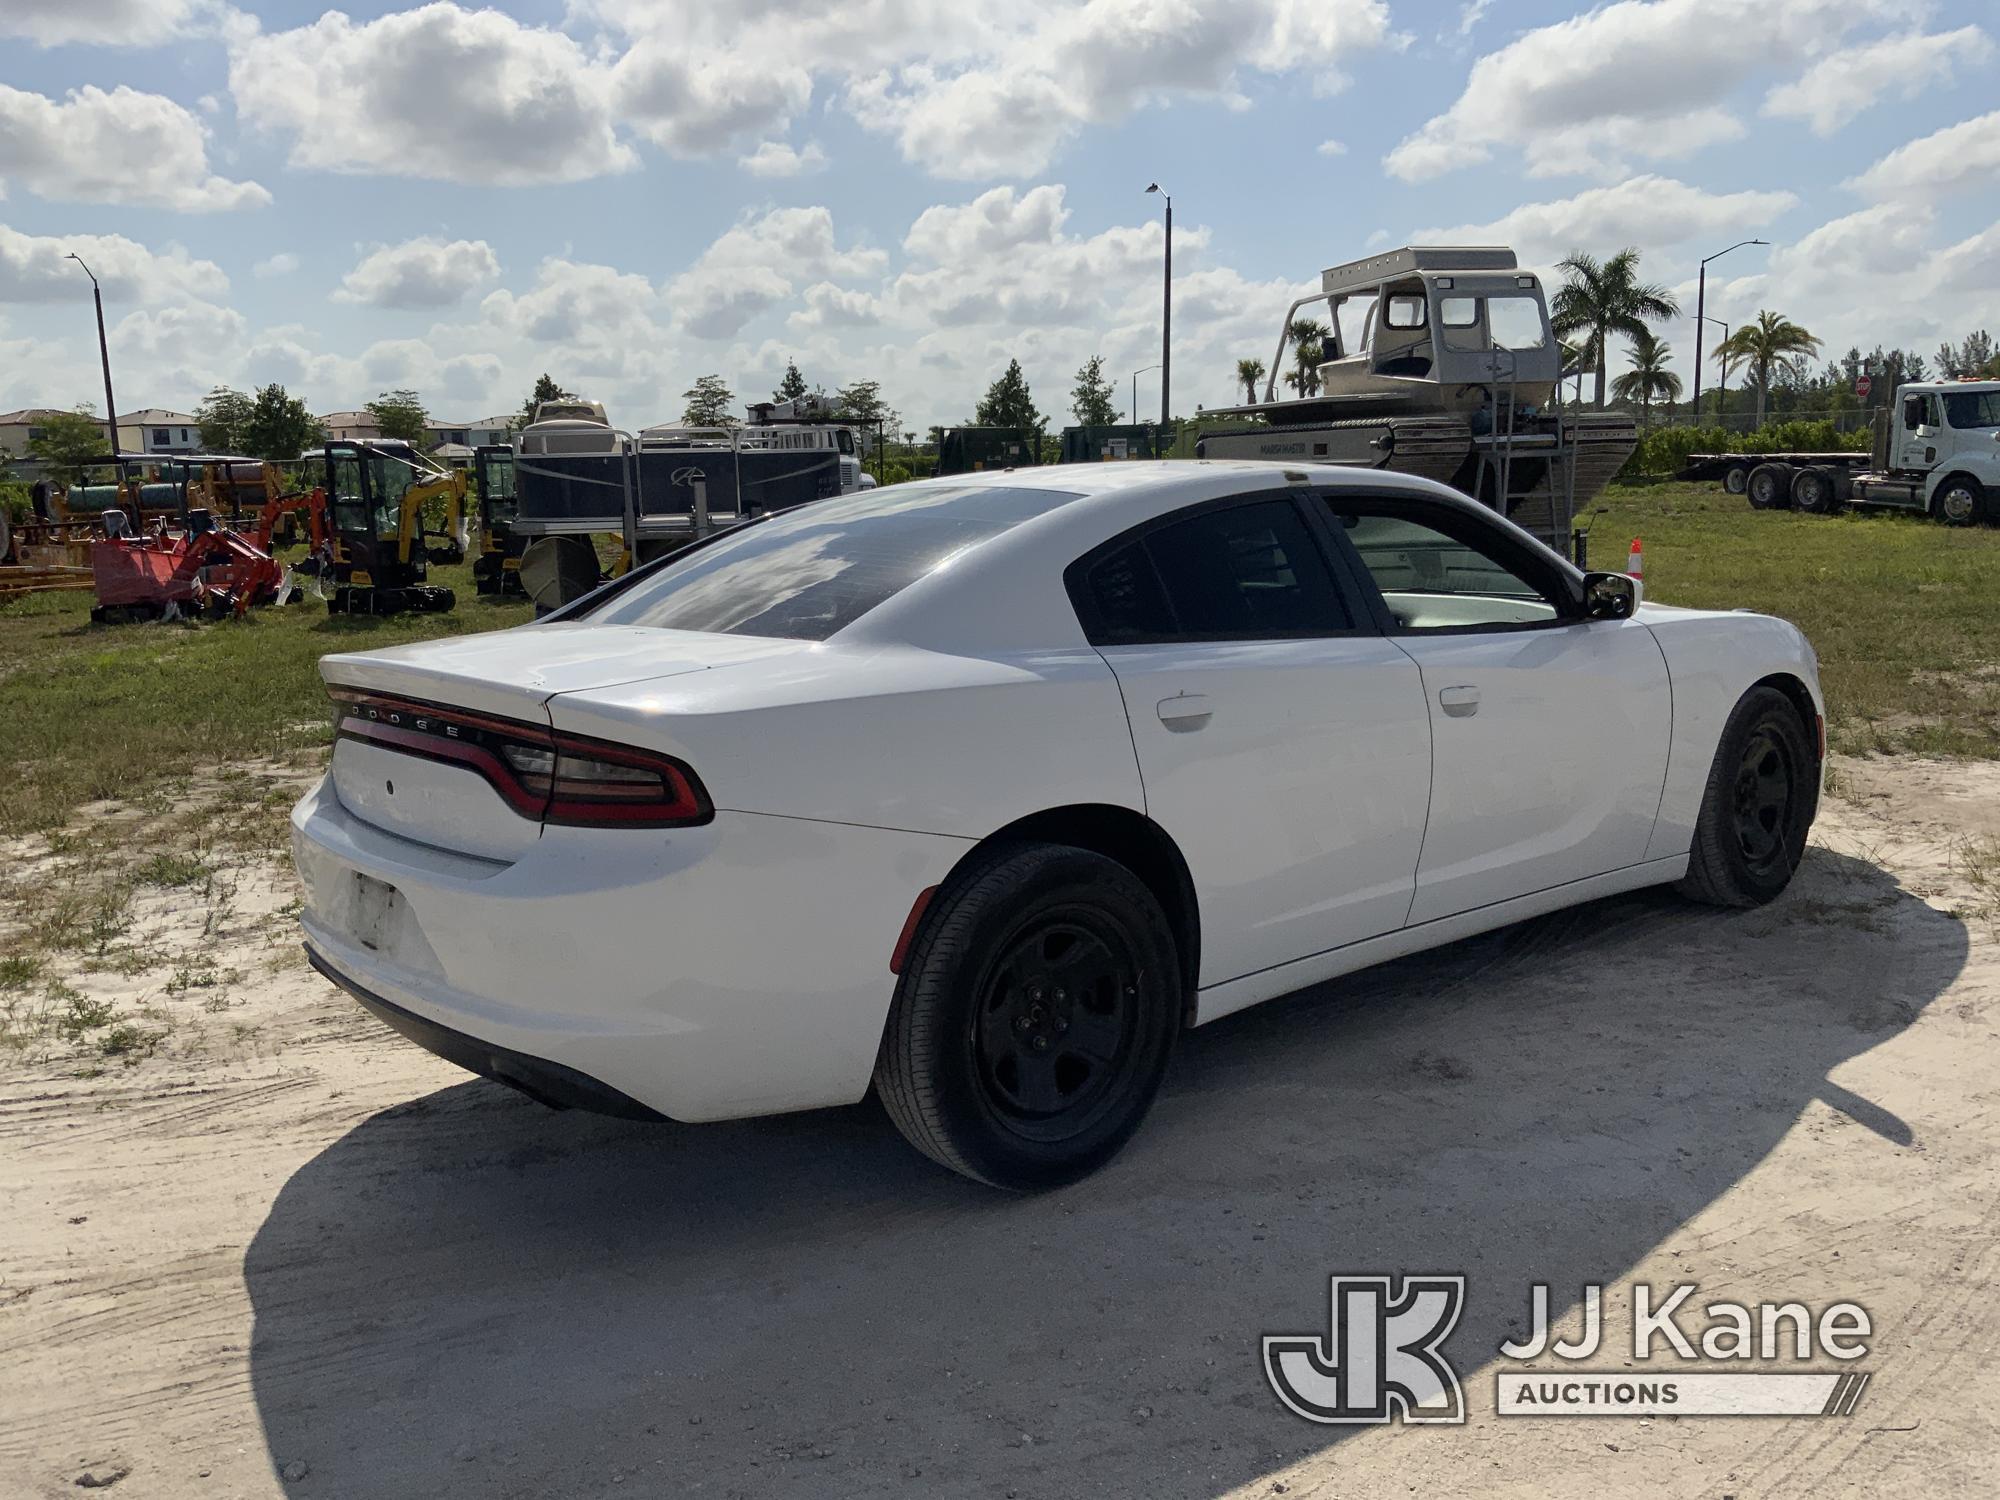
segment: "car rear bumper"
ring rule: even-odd
[[[507,1085],[554,1109],[576,1108],[606,1115],[657,1122],[666,1118],[657,1111],[572,1068],[504,1048],[440,1024],[391,1003],[343,973],[308,944],[305,950],[313,967],[352,996],[365,1009],[410,1041],[472,1073]]]
[[[853,1102],[866,1092],[894,986],[889,960],[915,896],[940,881],[969,845],[966,839],[727,811],[700,828],[661,830],[549,828],[516,858],[498,860],[451,853],[379,829],[345,808],[329,779],[310,791],[292,812],[293,852],[306,893],[301,922],[312,962],[406,1036],[453,1061],[555,1101],[605,1109],[607,1100],[680,1121],[708,1120]]]

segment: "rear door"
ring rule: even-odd
[[[1118,538],[1072,565],[1066,578],[1087,632],[1119,679],[1151,815],[1175,839],[1188,862],[1202,913],[1200,984],[1206,987],[1395,929],[1407,917],[1429,793],[1429,725],[1419,670],[1359,608],[1357,582],[1343,574],[1297,492],[1268,489],[1176,513]]]
[[[1671,723],[1671,697],[1664,658],[1648,627],[1635,620],[1584,620],[1574,615],[1573,576],[1551,553],[1471,507],[1410,495],[1375,498],[1334,490],[1322,498],[1337,538],[1374,589],[1370,596],[1391,638],[1420,667],[1431,728],[1433,789],[1409,921],[1422,923],[1641,863],[1660,803]]]

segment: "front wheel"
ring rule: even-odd
[[[1723,475],[1723,486],[1726,492],[1733,495],[1742,495],[1747,491],[1750,469],[1748,465],[1736,464],[1730,466]]]
[[[1181,1020],[1182,984],[1175,941],[1159,903],[1135,875],[1111,859],[1071,846],[1036,843],[997,846],[954,875],[931,903],[907,955],[876,1065],[875,1087],[893,1121],[912,1144],[945,1167],[998,1187],[1033,1190],[1073,1181],[1108,1161],[1138,1128],[1158,1091]]]
[[[1945,481],[1936,494],[1933,507],[1937,519],[1950,526],[1971,526],[1981,519],[1985,510],[1983,487],[1977,481],[1961,476],[1953,476]]]
[[[1785,890],[1800,861],[1817,804],[1819,768],[1815,738],[1790,699],[1773,687],[1757,687],[1742,697],[1726,722],[1710,772],[1696,826],[1688,873],[1678,885],[1684,895],[1714,905],[1749,907],[1767,903]]]

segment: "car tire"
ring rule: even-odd
[[[1183,986],[1177,946],[1160,903],[1129,869],[1096,853],[1065,845],[1017,842],[978,853],[941,888],[927,908],[906,953],[875,1070],[875,1089],[896,1126],[916,1148],[945,1167],[997,1187],[1029,1191],[1074,1181],[1107,1162],[1137,1130],[1158,1091],[1182,1020]]]
[[[1987,504],[1983,487],[1973,478],[1954,474],[1940,485],[1933,502],[1933,515],[1947,526],[1970,526],[1979,523],[1987,515]]]
[[[1750,466],[1738,464],[1725,469],[1722,481],[1725,492],[1734,495],[1743,495],[1747,491]]]
[[[1819,767],[1815,731],[1807,728],[1793,702],[1776,688],[1758,686],[1742,697],[1726,722],[1707,781],[1693,839],[1689,869],[1677,888],[1689,898],[1719,906],[1752,907],[1767,903],[1785,890],[1801,859],[1818,801]]]
[[[1749,472],[1746,483],[1746,492],[1749,503],[1755,509],[1783,509],[1789,506],[1792,474],[1790,466],[1770,463],[1758,465]]]
[[[1839,486],[1833,470],[1824,466],[1812,466],[1798,469],[1792,477],[1790,493],[1792,508],[1808,514],[1825,515],[1832,513],[1839,508]]]

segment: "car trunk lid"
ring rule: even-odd
[[[551,729],[548,702],[560,694],[673,678],[802,648],[806,642],[641,628],[557,624],[325,657],[320,669],[345,723],[336,739],[330,774],[336,794],[346,810],[376,828],[438,848],[499,860],[516,859],[535,843],[542,827],[537,806],[507,790],[507,776],[493,774],[513,747],[545,739]]]

